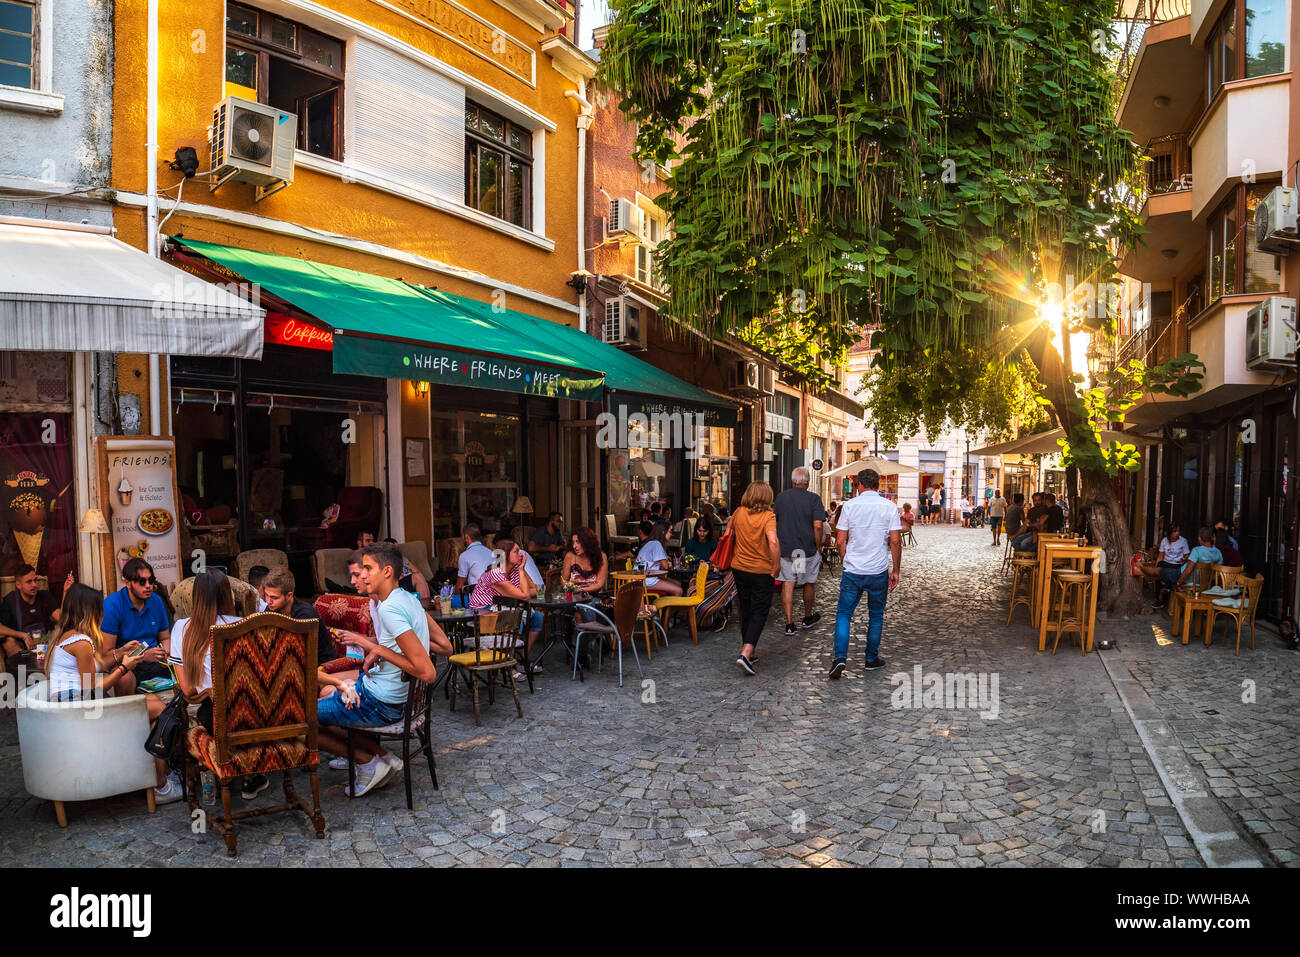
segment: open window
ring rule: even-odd
[[[298,149],[331,159],[342,159],[342,95],[344,75],[344,42],[288,20],[244,5],[228,3],[226,26],[226,92],[297,114],[298,120]]]

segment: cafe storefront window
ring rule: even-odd
[[[59,598],[68,572],[76,569],[77,519],[74,503],[74,453],[72,427],[71,357],[66,353],[0,352],[0,497],[0,595],[12,591],[15,571],[25,564],[35,568],[42,588],[48,588]]]
[[[431,411],[431,439],[435,538],[458,536],[466,523],[475,522],[485,535],[500,533],[531,517],[514,514],[512,508],[519,493],[520,467],[521,417],[517,414],[464,411]]]

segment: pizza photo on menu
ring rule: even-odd
[[[139,517],[137,523],[140,530],[146,534],[153,535],[161,535],[166,533],[173,527],[173,517],[166,509],[155,508],[144,511]]]

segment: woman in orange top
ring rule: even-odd
[[[774,491],[767,482],[753,482],[748,487],[730,521],[729,530],[735,537],[735,549],[731,567],[737,590],[741,621],[742,651],[736,663],[746,674],[755,675],[753,660],[755,648],[766,622],[771,605],[774,582],[780,571],[780,551],[775,514],[772,507]]]

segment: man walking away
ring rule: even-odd
[[[816,584],[819,574],[821,560],[819,547],[826,512],[819,496],[809,490],[810,474],[808,468],[798,467],[790,474],[793,487],[778,494],[774,503],[781,556],[782,597],[786,620],[785,635],[797,633],[793,618],[794,591],[797,584],[803,587],[804,616],[801,627],[808,628],[820,620],[820,614],[813,611]]]
[[[992,545],[996,547],[1000,545],[1001,531],[1007,507],[1007,501],[1002,491],[998,489],[990,501],[988,511],[993,537]]]
[[[883,619],[887,596],[898,584],[901,564],[901,524],[896,507],[878,494],[879,476],[874,470],[864,469],[854,478],[858,496],[843,505],[837,529],[837,546],[843,565],[835,631],[834,656],[829,679],[840,679],[846,666],[852,619],[863,593],[867,594],[869,617],[865,662],[866,670],[884,668],[885,660],[878,655],[883,628]],[[892,554],[892,574],[889,568]]]

